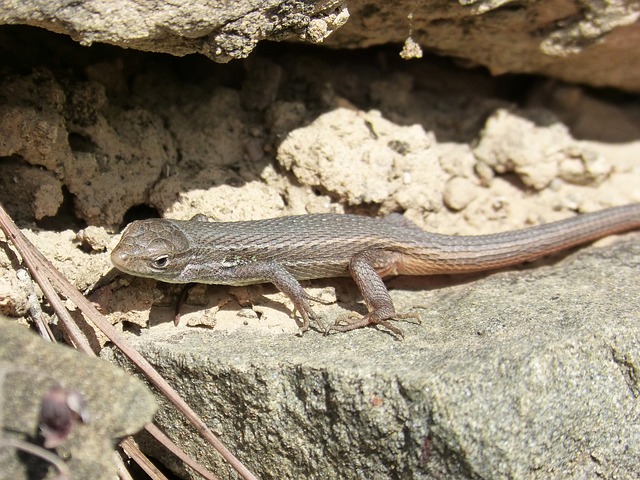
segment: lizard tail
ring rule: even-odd
[[[404,274],[430,274],[480,271],[515,265],[579,245],[587,243],[606,236],[640,228],[640,204],[631,204],[582,215],[551,223],[519,230],[495,234],[472,236],[455,236],[435,235],[430,239],[433,243],[428,250],[413,261],[405,261]],[[428,266],[425,271],[416,271],[420,264]]]

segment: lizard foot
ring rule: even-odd
[[[310,321],[312,320],[316,322],[322,332],[328,332],[328,329],[311,308],[307,302],[302,302],[297,306],[294,302],[294,308],[292,313],[294,317],[297,311],[303,319],[303,324],[299,327],[298,336],[301,336],[310,329]],[[334,303],[336,301],[322,299],[318,297],[312,296],[304,292],[304,299],[327,305]]]
[[[302,318],[302,323],[299,327],[297,335],[302,337],[304,333],[310,329],[310,325],[311,321],[315,322],[318,326],[321,332],[327,333],[328,329],[315,312],[310,308],[305,309],[303,308],[299,308],[294,306],[292,313],[292,317],[296,318],[296,313],[299,313]],[[310,299],[314,299],[313,297],[309,297]]]
[[[380,319],[370,313],[361,318],[351,315],[343,319],[338,320],[333,326],[331,326],[327,332],[332,331],[345,332],[369,326],[381,325],[390,331],[396,336],[401,339],[404,339],[404,333],[398,328],[389,323],[388,319]],[[402,318],[399,315],[398,318]]]
[[[363,317],[351,314],[342,319],[340,319],[331,327],[326,331],[327,335],[331,331],[335,331],[344,332],[353,330],[367,326],[371,326],[380,325],[391,331],[394,334],[401,339],[404,339],[404,333],[398,328],[390,324],[389,320],[393,319],[398,320],[411,318],[416,319],[418,324],[420,323],[420,317],[416,312],[402,313],[394,313],[391,317],[383,319],[378,317],[374,312],[371,312]]]

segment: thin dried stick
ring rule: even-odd
[[[92,323],[96,325],[142,372],[157,389],[166,396],[196,429],[245,480],[258,480],[255,476],[227,449],[191,408],[163,378],[143,356],[132,347],[128,343],[102,314],[37,250],[15,225],[7,213],[0,204],[0,227],[4,230],[5,234],[14,244],[36,280],[51,302],[51,297],[59,299],[52,288],[47,288],[40,283],[40,279],[48,277],[59,292],[74,303]],[[72,337],[72,341],[78,345],[83,344],[82,340],[77,340]],[[52,287],[46,279],[43,284]],[[87,341],[86,348],[91,351]],[[76,330],[80,330],[73,324]]]
[[[115,461],[116,463],[117,473],[120,480],[134,480],[128,470],[122,457],[121,456],[120,452],[114,452]]]
[[[145,455],[141,454],[141,452],[135,444],[129,437],[121,442],[121,446],[126,454],[131,458],[135,460],[138,465],[146,472],[152,480],[169,480],[162,472],[160,472],[157,468]],[[119,461],[122,461],[121,457]]]
[[[33,280],[26,269],[21,268],[16,271],[16,276],[26,287],[28,291],[28,301],[29,311],[39,333],[42,338],[50,342],[54,342],[55,340],[51,330],[47,321],[43,318],[44,314],[36,294]]]
[[[164,445],[176,456],[182,460],[205,479],[210,480],[218,480],[218,477],[217,477],[208,471],[201,465],[195,461],[183,451],[177,447],[174,449],[170,448],[170,445],[175,446],[172,440],[154,424],[150,423],[144,427],[151,435]]]
[[[77,325],[63,304],[48,278],[39,264],[45,259],[40,255],[43,260],[39,260],[34,254],[35,251],[39,254],[35,248],[18,229],[0,205],[0,225],[5,232],[8,238],[10,238],[18,250],[24,261],[28,265],[32,275],[56,312],[66,331],[74,345],[79,349],[90,354],[95,355],[86,338]],[[22,250],[16,242],[23,243]],[[10,227],[7,231],[6,221],[11,222],[7,225]],[[18,240],[13,232],[16,232],[20,239]]]
[[[64,327],[71,326],[66,330],[76,345],[78,349],[91,356],[96,356],[83,333],[77,326],[55,292],[47,297],[50,303],[58,315],[62,322]],[[149,432],[153,436],[177,457],[181,459],[199,473],[206,479],[213,479],[217,478],[189,456],[169,438],[156,427],[151,424],[154,428],[145,427]],[[44,293],[52,291],[51,285],[46,277],[41,275],[41,271],[37,270],[38,273],[34,276],[41,286]],[[135,456],[136,459],[145,457],[143,453],[138,450],[138,455]],[[137,446],[131,447],[137,449]],[[32,248],[36,248],[31,245]]]

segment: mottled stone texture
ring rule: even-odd
[[[181,55],[201,53],[217,61],[246,57],[261,40],[292,40],[315,43],[324,42],[335,48],[359,48],[392,43],[406,43],[410,56],[417,56],[420,49],[486,66],[492,73],[533,73],[596,86],[611,86],[632,91],[640,89],[640,26],[637,22],[640,6],[636,0],[604,2],[586,0],[575,2],[553,1],[427,1],[403,0],[391,2],[363,0],[346,1],[332,0],[294,0],[196,1],[177,3],[148,0],[92,0],[81,2],[34,0],[4,2],[0,7],[0,23],[32,25],[68,35],[85,45],[100,42],[136,49]]]

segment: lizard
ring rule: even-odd
[[[309,329],[310,321],[317,319],[309,301],[322,301],[307,294],[299,281],[352,275],[364,299],[368,313],[356,321],[338,322],[329,329],[343,332],[370,325],[382,325],[398,336],[404,335],[400,329],[390,324],[388,320],[413,317],[418,315],[397,312],[382,278],[392,275],[425,275],[476,272],[512,266],[614,234],[640,228],[640,202],[579,215],[559,221],[508,232],[471,236],[446,235],[424,231],[399,213],[380,218],[346,214],[310,214],[240,222],[209,222],[200,214],[188,221],[155,218],[134,221],[126,227],[119,242],[110,255],[115,267],[125,273],[172,283],[200,283],[238,286],[270,282],[288,297],[302,318],[301,333]]]

